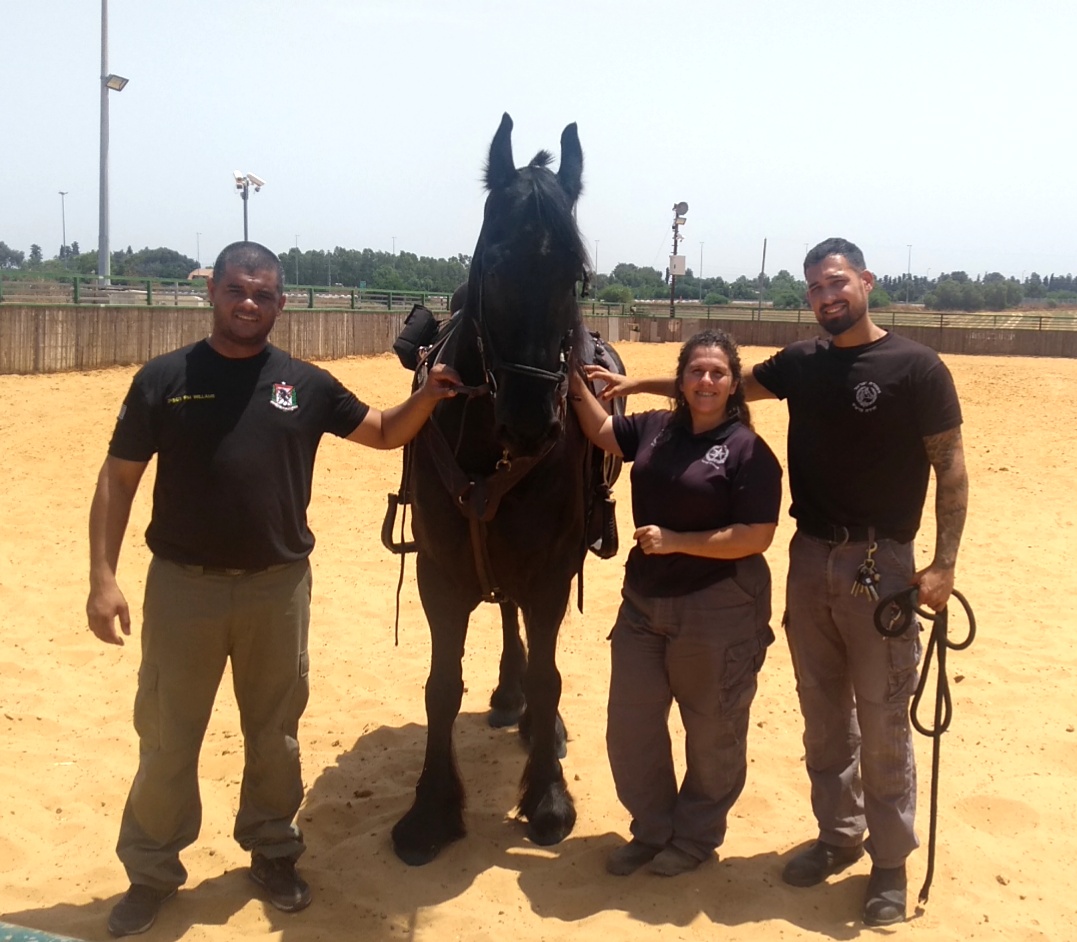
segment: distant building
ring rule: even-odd
[[[186,280],[205,279],[212,277],[213,273],[212,267],[208,268],[199,268],[189,273]]]

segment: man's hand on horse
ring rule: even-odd
[[[438,400],[454,397],[460,389],[462,382],[460,375],[452,367],[439,363],[432,367],[422,387],[424,393]]]

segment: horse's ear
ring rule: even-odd
[[[501,189],[510,185],[515,178],[517,172],[513,161],[511,142],[511,134],[513,126],[512,120],[508,113],[504,113],[499,127],[492,141],[485,176],[487,190]]]
[[[560,184],[574,204],[583,190],[582,180],[583,160],[582,150],[578,136],[576,123],[572,123],[565,128],[561,137],[561,158],[557,176]]]

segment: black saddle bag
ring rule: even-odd
[[[439,325],[435,315],[423,305],[415,304],[405,319],[403,328],[391,347],[405,368],[413,371],[417,368],[421,348],[430,345],[436,337]]]

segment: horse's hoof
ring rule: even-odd
[[[398,858],[408,865],[414,867],[426,865],[437,857],[441,849],[440,845],[421,848],[405,847],[393,841],[393,849]]]
[[[517,724],[524,711],[524,706],[508,709],[492,707],[487,716],[487,721],[489,726],[495,728],[501,728],[510,727]]]
[[[561,808],[561,814],[555,815],[539,815],[536,820],[529,819],[527,833],[530,840],[538,846],[550,846],[555,845],[567,838],[574,828],[576,817],[575,810],[570,804],[567,809]]]

